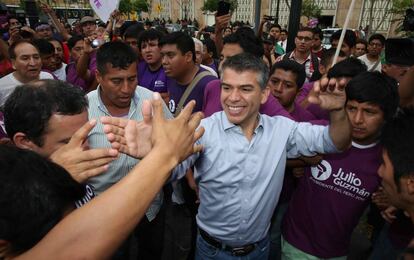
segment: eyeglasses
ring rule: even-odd
[[[308,42],[312,40],[313,39],[309,37],[297,36],[295,37],[300,41]]]

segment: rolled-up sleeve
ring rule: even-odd
[[[296,125],[292,130],[288,139],[287,148],[287,158],[296,158],[302,155],[305,156],[313,156],[318,153],[322,154],[331,153],[335,153],[339,152],[335,146],[330,136],[329,131],[329,126],[325,126],[313,125],[309,123],[296,123]]]

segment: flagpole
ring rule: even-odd
[[[355,4],[355,0],[352,0],[351,4],[346,17],[345,21],[340,37],[336,50],[335,55],[333,59],[333,65],[336,64],[339,54],[340,51],[342,46],[346,31],[348,27],[349,21]]]

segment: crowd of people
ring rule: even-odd
[[[150,23],[124,22],[118,10],[113,12],[107,24],[97,23],[95,18],[84,15],[75,29],[66,27],[48,5],[42,3],[42,9],[50,19],[50,23],[39,23],[30,28],[13,16],[7,17],[8,31],[0,42],[0,259],[7,259],[187,259],[411,259],[414,255],[414,83],[414,41],[406,38],[386,38],[380,34],[371,34],[366,41],[347,29],[340,47],[341,30],[336,32],[330,38],[332,47],[326,50],[321,44],[324,35],[319,28],[301,27],[295,34],[295,49],[287,50],[287,31],[263,18],[257,33],[240,23],[230,24],[231,14],[216,16],[215,26],[203,28],[193,37],[182,31],[168,33],[162,26],[153,28]]]

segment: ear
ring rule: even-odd
[[[261,92],[261,104],[262,104],[266,103],[270,93],[270,89],[267,85],[265,88],[265,90],[264,88]]]
[[[103,75],[96,69],[95,73],[98,84],[102,84],[100,83],[103,82]]]
[[[27,138],[26,134],[25,134],[21,132],[17,132],[13,137],[13,143],[18,147],[22,149],[24,149],[36,151],[38,148],[38,146],[32,142],[32,141]]]
[[[193,53],[190,51],[189,51],[184,55],[186,63],[191,63],[193,60]]]
[[[16,70],[16,65],[15,67],[16,60],[14,59],[10,59],[12,64],[13,69]]]
[[[408,194],[413,195],[414,193],[414,174],[413,173],[409,174],[406,178],[405,177],[403,181],[407,188],[407,190]]]

